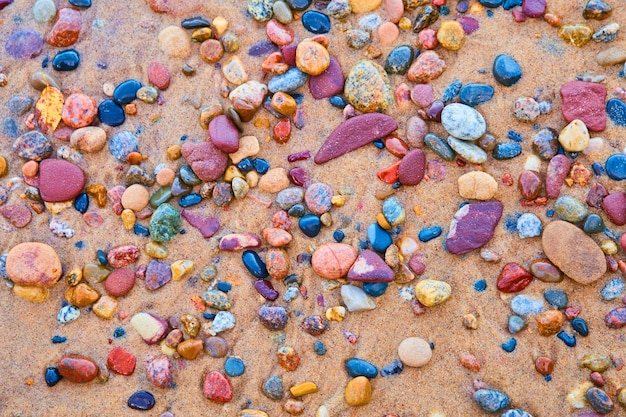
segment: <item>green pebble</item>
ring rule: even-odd
[[[436,153],[440,157],[445,160],[450,161],[454,159],[455,155],[454,150],[449,146],[447,142],[438,136],[432,133],[427,133],[424,138],[424,143]]]
[[[202,296],[203,301],[205,302],[208,307],[224,311],[229,310],[231,306],[231,302],[228,297],[227,294],[219,290],[207,290]]]
[[[150,235],[152,239],[158,242],[169,242],[180,232],[181,220],[179,211],[167,203],[162,204],[156,209],[151,218],[149,228]]]
[[[155,87],[149,86],[143,86],[137,91],[136,95],[138,99],[144,102],[149,104],[153,104],[157,102],[158,96],[158,91]]]
[[[234,53],[238,51],[239,47],[239,39],[236,34],[231,32],[227,32],[220,38],[225,52],[230,53]]]
[[[457,139],[451,136],[448,139],[448,143],[453,150],[462,158],[466,161],[473,164],[480,164],[484,163],[487,159],[487,155],[484,150],[470,142]]]
[[[273,12],[276,19],[280,22],[284,24],[290,24],[293,20],[293,15],[290,8],[285,2],[281,1],[276,1],[273,6]]]
[[[555,203],[554,208],[556,215],[561,219],[573,223],[577,223],[583,221],[588,214],[587,206],[573,197],[566,195],[563,196],[559,197]]]
[[[172,197],[171,186],[163,186],[156,191],[150,198],[149,203],[151,207],[155,209],[164,203],[168,202]]]
[[[210,282],[217,277],[217,269],[215,266],[211,265],[206,267],[200,272],[200,279],[206,282]]]

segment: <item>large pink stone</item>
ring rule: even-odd
[[[560,154],[553,157],[550,161],[547,169],[545,185],[547,198],[556,199],[560,193],[560,189],[563,184],[565,179],[569,173],[571,166],[571,161],[565,156]]]
[[[199,143],[187,142],[183,145],[181,150],[183,156],[191,166],[195,174],[203,181],[214,181],[223,175],[226,169],[228,162],[228,158],[227,154],[220,150],[212,142],[208,141]]]
[[[328,98],[334,95],[339,94],[343,91],[345,79],[339,63],[336,58],[331,56],[330,59],[330,65],[321,75],[310,77],[309,84],[310,92],[315,99],[321,99]]]
[[[604,130],[606,126],[606,119],[605,102],[607,91],[603,85],[596,83],[577,81],[572,81],[563,85],[560,90],[562,101],[561,109],[563,116],[568,123],[576,119],[583,121],[589,130],[598,132]]]
[[[484,246],[493,236],[496,227],[501,217],[503,209],[502,202],[494,201],[469,204],[465,205],[457,211],[451,223],[449,232],[445,243],[446,247],[450,253],[459,255],[467,253]]]
[[[626,193],[622,192],[616,192],[610,194],[603,199],[602,203],[602,207],[613,224],[619,226],[626,224]]]
[[[74,199],[82,190],[85,184],[85,176],[81,168],[67,161],[60,159],[46,159],[41,162],[39,167],[40,179],[40,184],[39,188],[42,199],[46,202],[61,202]]]
[[[213,236],[218,230],[220,226],[219,218],[215,217],[210,217],[202,215],[198,213],[189,211],[184,209],[181,213],[182,216],[190,225],[198,230],[204,238],[209,238]]]

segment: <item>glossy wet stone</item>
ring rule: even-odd
[[[301,18],[302,24],[305,29],[310,32],[316,34],[324,34],[329,32],[331,28],[331,24],[330,20],[328,16],[322,13],[315,11],[310,10],[304,13]]]
[[[589,332],[589,330],[587,322],[583,319],[579,317],[572,319],[571,324],[573,329],[582,336],[584,337],[588,336]]]
[[[345,363],[345,367],[347,372],[349,376],[353,377],[363,376],[367,378],[375,378],[378,374],[378,368],[371,363],[365,360],[359,358],[353,357],[355,358],[348,359]]]
[[[593,409],[602,414],[606,414],[612,412],[614,407],[613,402],[606,392],[596,387],[592,387],[586,392],[586,397]]]
[[[544,160],[549,160],[557,154],[559,147],[558,138],[558,134],[555,129],[549,128],[543,128],[536,133],[533,137],[533,143],[532,147],[534,152],[541,158]]]
[[[269,275],[265,262],[261,258],[257,252],[250,250],[245,250],[242,255],[242,259],[243,263],[246,268],[252,275],[258,279],[266,279]]]
[[[393,49],[389,54],[385,62],[384,68],[387,73],[392,74],[398,74],[405,75],[413,59],[413,51],[411,47],[407,45],[402,45]]]
[[[313,214],[307,214],[300,218],[298,222],[298,225],[301,231],[307,236],[312,238],[317,236],[321,229],[322,224],[320,218]]]
[[[496,285],[499,290],[506,293],[514,293],[519,292],[526,288],[533,281],[533,276],[520,265],[516,263],[512,262],[506,264],[503,268],[497,280]]]
[[[475,140],[481,137],[486,131],[486,122],[482,115],[472,108],[472,107],[457,103],[453,103],[444,107],[441,116],[441,123],[448,133],[456,138],[469,141]]]
[[[138,80],[129,79],[119,84],[115,89],[113,95],[113,99],[117,104],[122,105],[128,104],[137,98],[137,91],[143,86]]]
[[[480,389],[474,393],[473,398],[474,400],[485,412],[492,413],[499,411],[505,408],[510,404],[510,400],[508,396],[502,392],[491,389]]]
[[[101,122],[110,126],[115,127],[120,125],[124,123],[126,118],[124,110],[121,106],[114,101],[109,99],[105,99],[107,100],[102,101],[98,107],[98,116]]]
[[[455,215],[451,223],[450,230],[445,243],[448,251],[453,254],[464,254],[483,246],[490,240],[501,217],[503,208],[502,203],[495,201],[483,202],[464,205]]]
[[[478,105],[489,101],[493,98],[495,89],[491,86],[486,84],[480,84],[470,83],[462,87],[459,94],[459,98],[462,103],[469,106],[474,107]]]
[[[385,251],[392,243],[392,239],[389,233],[377,224],[373,223],[368,227],[367,231],[367,235],[368,239],[374,250],[381,253]]]
[[[615,98],[611,98],[606,104],[606,111],[608,116],[615,126],[626,126],[626,103],[619,99]]]
[[[448,145],[457,153],[459,157],[470,163],[475,164],[481,164],[487,161],[487,155],[485,151],[470,141],[456,139],[455,137],[449,136],[447,140]]]
[[[518,156],[522,153],[522,148],[521,144],[517,143],[498,143],[495,147],[492,152],[493,157],[497,160],[503,160],[510,159],[514,158]]]
[[[427,133],[424,138],[424,144],[433,150],[437,155],[443,159],[448,161],[452,161],[455,156],[455,152],[445,140],[436,135],[432,133]]]
[[[44,376],[46,384],[48,387],[52,387],[56,385],[63,377],[59,371],[60,370],[56,367],[47,367]]]
[[[522,75],[522,69],[515,59],[510,56],[505,54],[501,54],[496,57],[493,64],[492,72],[497,82],[504,86],[511,86],[518,82]]]
[[[149,410],[153,408],[156,402],[155,398],[150,392],[141,390],[137,391],[130,396],[127,402],[128,407],[138,410]]]
[[[54,70],[61,71],[72,71],[76,69],[80,64],[80,56],[78,52],[74,49],[66,49],[68,50],[61,51],[56,54],[52,61],[52,66]]]
[[[611,179],[619,181],[626,179],[626,155],[622,154],[614,154],[607,158],[605,163],[605,167],[607,174]]]

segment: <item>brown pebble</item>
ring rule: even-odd
[[[188,339],[178,344],[176,349],[182,358],[189,360],[194,360],[203,349],[203,344],[202,340],[198,339]]]
[[[204,345],[204,349],[206,353],[210,356],[214,358],[221,358],[225,356],[228,352],[228,344],[222,337],[210,337],[205,340]]]
[[[27,161],[22,167],[22,174],[26,177],[30,178],[34,178],[38,173],[39,169],[39,164],[35,161]]]
[[[563,325],[563,315],[560,311],[556,310],[548,310],[536,316],[535,319],[537,323],[539,333],[543,336],[550,336],[555,334],[559,332]]]
[[[554,367],[554,362],[551,358],[544,356],[540,356],[536,358],[535,363],[535,368],[540,374],[544,375],[548,375],[552,374]]]
[[[200,55],[205,61],[209,63],[213,63],[217,62],[223,57],[224,51],[222,44],[218,40],[210,39],[203,42],[200,47]]]

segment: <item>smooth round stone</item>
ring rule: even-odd
[[[133,210],[134,211],[140,211],[147,206],[150,196],[147,188],[142,185],[138,184],[133,184],[125,190],[123,194],[122,193],[121,203],[124,208]]]
[[[518,82],[522,75],[522,69],[515,59],[508,55],[504,54],[500,54],[495,58],[492,70],[494,77],[498,83],[504,86],[511,86]]]
[[[486,84],[480,84],[470,83],[462,87],[459,94],[459,98],[462,103],[468,106],[474,107],[478,105],[489,101],[493,98],[495,89],[491,86]]]
[[[621,296],[624,292],[625,288],[625,284],[623,280],[619,278],[614,278],[605,284],[600,293],[601,296],[604,301],[611,301],[616,299]]]
[[[406,129],[406,139],[408,143],[411,147],[418,148],[422,148],[424,144],[425,138],[429,131],[429,128],[427,124],[421,117],[417,116],[412,116],[407,120]]]
[[[220,337],[213,336],[208,338],[204,342],[204,346],[205,352],[213,358],[221,358],[225,356],[228,352],[228,346],[225,340]]]
[[[293,15],[291,10],[289,6],[285,2],[281,1],[276,1],[273,5],[273,9],[274,17],[280,22],[284,24],[290,24],[293,20]]]
[[[177,26],[167,26],[158,34],[158,41],[160,50],[170,57],[179,58],[183,58],[188,57],[191,53],[191,43],[190,36],[181,28]],[[270,0],[264,0],[268,2]]]
[[[519,236],[522,239],[533,237],[541,236],[542,229],[542,225],[541,221],[535,214],[531,213],[524,213],[518,220],[516,225]]]
[[[103,148],[106,142],[106,133],[103,128],[92,126],[80,128],[71,133],[70,142],[71,146],[87,153],[97,152]]]
[[[437,32],[437,39],[441,46],[448,50],[455,51],[459,50],[463,45],[465,38],[465,33],[462,24],[455,20],[448,20],[443,22]]]
[[[99,369],[97,364],[90,358],[79,355],[67,355],[60,359],[58,366],[59,373],[65,378],[74,383],[86,383],[91,381],[97,376]]]
[[[509,406],[510,400],[508,396],[501,392],[495,390],[489,389],[480,389],[474,393],[473,399],[485,412],[489,413],[493,413],[501,410]]]
[[[525,320],[521,317],[517,315],[513,315],[509,317],[508,324],[508,328],[510,333],[515,334],[519,333],[526,325],[527,324]]]
[[[544,15],[546,8],[546,0],[524,0],[522,4],[522,11],[524,15],[533,18],[538,18]]]
[[[102,101],[98,107],[98,116],[101,122],[110,126],[115,127],[120,125],[124,123],[125,119],[125,113],[123,108],[118,104],[114,101],[110,99],[105,99],[107,100]]]
[[[389,54],[385,62],[384,69],[389,74],[398,74],[402,75],[406,74],[411,63],[413,59],[413,50],[410,46],[406,45],[402,45],[393,49]]]
[[[52,61],[52,66],[54,70],[61,71],[73,71],[79,66],[80,62],[80,57],[78,53],[75,49],[66,49],[68,50],[61,51],[56,54]]]
[[[484,172],[478,171],[473,171],[462,175],[458,179],[459,195],[464,198],[482,200],[488,200],[494,197],[498,190],[498,185],[495,179],[490,175]]]
[[[340,278],[346,275],[357,258],[357,252],[352,246],[341,243],[327,243],[319,246],[312,255],[311,264],[314,271],[323,278],[330,279],[335,279]]]
[[[557,289],[549,289],[543,292],[544,297],[546,301],[556,309],[563,309],[567,306],[568,300],[567,294],[563,290]]]
[[[404,185],[416,185],[420,183],[424,177],[426,166],[426,158],[424,152],[420,149],[413,149],[406,154],[402,159],[398,171],[398,180]]]
[[[29,29],[14,32],[8,37],[5,43],[5,50],[9,56],[15,59],[25,60],[34,58],[41,54],[43,47],[43,38],[36,32]]]
[[[421,367],[427,364],[432,359],[432,350],[429,343],[424,339],[417,337],[410,337],[403,340],[398,347],[398,355],[403,364],[410,367]]]
[[[354,357],[355,358],[348,359],[345,363],[346,370],[349,376],[353,377],[363,376],[367,378],[375,378],[378,374],[378,368],[371,363],[362,359]]]
[[[420,303],[427,307],[432,307],[443,303],[450,297],[452,290],[450,285],[446,282],[429,279],[426,279],[419,282],[415,285],[415,295]]]
[[[522,317],[530,315],[534,315],[538,314],[542,312],[545,306],[543,300],[528,296],[524,295],[518,295],[513,298],[510,303],[511,310],[516,314]]]
[[[39,188],[42,199],[47,202],[61,202],[71,200],[80,194],[85,184],[85,176],[81,168],[71,163],[61,159],[46,159],[40,163],[39,170],[39,175],[40,181]]]
[[[429,133],[424,136],[424,143],[440,157],[445,160],[452,161],[455,157],[455,152],[446,141],[441,138],[435,134]]]
[[[171,240],[179,233],[181,225],[180,214],[178,210],[166,203],[164,203],[157,208],[151,217],[149,229],[151,238],[158,242],[167,242]]]
[[[498,143],[495,147],[492,152],[494,159],[499,160],[505,160],[514,158],[518,156],[522,153],[522,148],[521,144],[517,143]]]
[[[379,297],[383,295],[386,291],[388,287],[389,283],[385,282],[364,282],[363,285],[363,291],[368,295],[374,297]]]
[[[558,139],[559,143],[562,145],[564,150],[568,152],[579,152],[584,150],[589,145],[590,136],[587,127],[581,120],[575,119],[568,124],[560,133]]]
[[[458,139],[454,137],[450,136],[447,141],[448,145],[463,159],[470,163],[476,164],[480,164],[484,163],[487,159],[487,153],[478,146],[470,142]]]
[[[109,141],[109,150],[110,154],[120,161],[125,162],[128,155],[132,152],[138,152],[138,140],[136,136],[129,131],[122,131],[115,134]]]
[[[322,224],[320,219],[317,215],[311,214],[307,214],[302,217],[298,220],[298,225],[301,231],[307,236],[312,238],[317,236],[321,229]]]
[[[589,234],[600,233],[604,231],[605,226],[603,220],[599,215],[595,214],[590,214],[586,219],[583,229],[585,233]]]
[[[54,249],[47,244],[35,242],[25,242],[14,246],[8,253],[5,266],[7,275],[15,284],[23,286],[32,286],[46,288],[53,286],[61,276],[62,270],[60,260]]]
[[[131,290],[135,283],[135,275],[133,271],[129,268],[121,268],[117,269],[110,273],[105,282],[105,287],[108,293],[113,296],[118,297],[124,296]]]
[[[267,328],[271,330],[280,330],[284,329],[287,323],[288,319],[288,313],[284,307],[274,306],[270,306],[264,305],[259,309],[258,314],[259,319],[262,324]]]
[[[370,243],[375,251],[382,253],[386,252],[385,251],[393,242],[391,235],[379,225],[377,223],[373,223],[368,227],[367,232],[367,236]]]
[[[226,360],[224,364],[224,370],[227,375],[231,377],[235,377],[243,375],[245,371],[245,363],[241,358],[233,356],[229,356]]]
[[[571,323],[573,329],[582,336],[584,337],[588,336],[589,332],[589,329],[587,324],[585,320],[581,318],[577,317],[572,320]]]
[[[388,197],[383,203],[382,211],[385,218],[389,224],[393,227],[398,225],[402,223],[405,219],[405,213],[404,209],[399,201],[394,197]]]
[[[141,390],[137,391],[130,396],[127,402],[128,407],[137,410],[149,410],[153,408],[156,402],[155,398],[150,392]]]
[[[366,113],[375,112],[384,112],[390,106],[393,101],[393,92],[387,74],[380,65],[372,61],[366,60],[361,60],[350,71],[346,79],[344,90],[345,96],[349,103],[353,105],[356,110]]]
[[[626,126],[626,103],[619,99],[615,98],[611,98],[606,104],[606,111],[609,118],[610,118],[614,125],[619,126]]]
[[[46,23],[52,21],[56,14],[57,9],[55,3],[51,0],[37,0],[33,6],[33,13],[35,21],[39,23]]]
[[[586,397],[590,404],[593,409],[602,414],[606,414],[611,412],[614,408],[613,402],[606,392],[596,387],[591,387],[586,393]]]
[[[607,159],[605,163],[605,167],[607,174],[611,179],[619,181],[626,179],[626,155],[622,154],[613,154]]]
[[[321,99],[331,97],[331,104],[335,105],[332,97],[339,97],[344,108],[346,104],[342,97],[334,96],[342,93],[345,81],[345,78],[338,60],[334,57],[330,55],[330,62],[328,67],[324,72],[319,75],[311,77],[309,81],[309,88],[312,96],[316,99]]]
[[[321,183],[314,183],[309,186],[305,192],[304,199],[307,206],[313,213],[320,215],[329,211],[332,205],[331,200],[333,193],[331,186]]]
[[[423,108],[428,108],[434,101],[434,92],[433,88],[431,84],[416,84],[411,91],[411,99],[418,107]],[[419,118],[418,116],[414,116],[411,118]],[[407,130],[408,132],[408,125]]]
[[[370,402],[372,394],[372,388],[368,378],[363,376],[359,376],[351,380],[347,385],[344,394],[344,398],[346,402],[349,406],[360,406],[368,404]]]
[[[129,79],[119,84],[115,89],[113,95],[113,99],[117,104],[122,105],[128,104],[137,98],[137,94],[138,90],[143,86],[138,80]]]
[[[583,221],[588,214],[587,205],[568,195],[564,195],[557,199],[554,205],[555,214],[561,219],[573,223],[577,223]]]
[[[427,242],[435,238],[440,236],[442,233],[442,228],[438,226],[434,226],[427,228],[421,229],[418,235],[419,240],[423,242]]]
[[[252,275],[258,279],[263,279],[268,278],[269,274],[267,270],[266,265],[257,252],[250,250],[245,250],[242,255],[242,259],[243,263],[246,268]]]
[[[330,20],[328,16],[322,13],[315,11],[307,11],[302,15],[301,19],[303,27],[308,31],[315,34],[324,34],[329,32],[331,28],[331,24]]]
[[[283,74],[272,77],[268,83],[268,88],[271,93],[282,92],[291,93],[293,92],[305,84],[309,78],[308,75],[297,68],[291,68]]]
[[[616,37],[619,32],[620,28],[619,24],[614,22],[606,25],[600,28],[592,35],[592,39],[597,42],[612,42]]]

